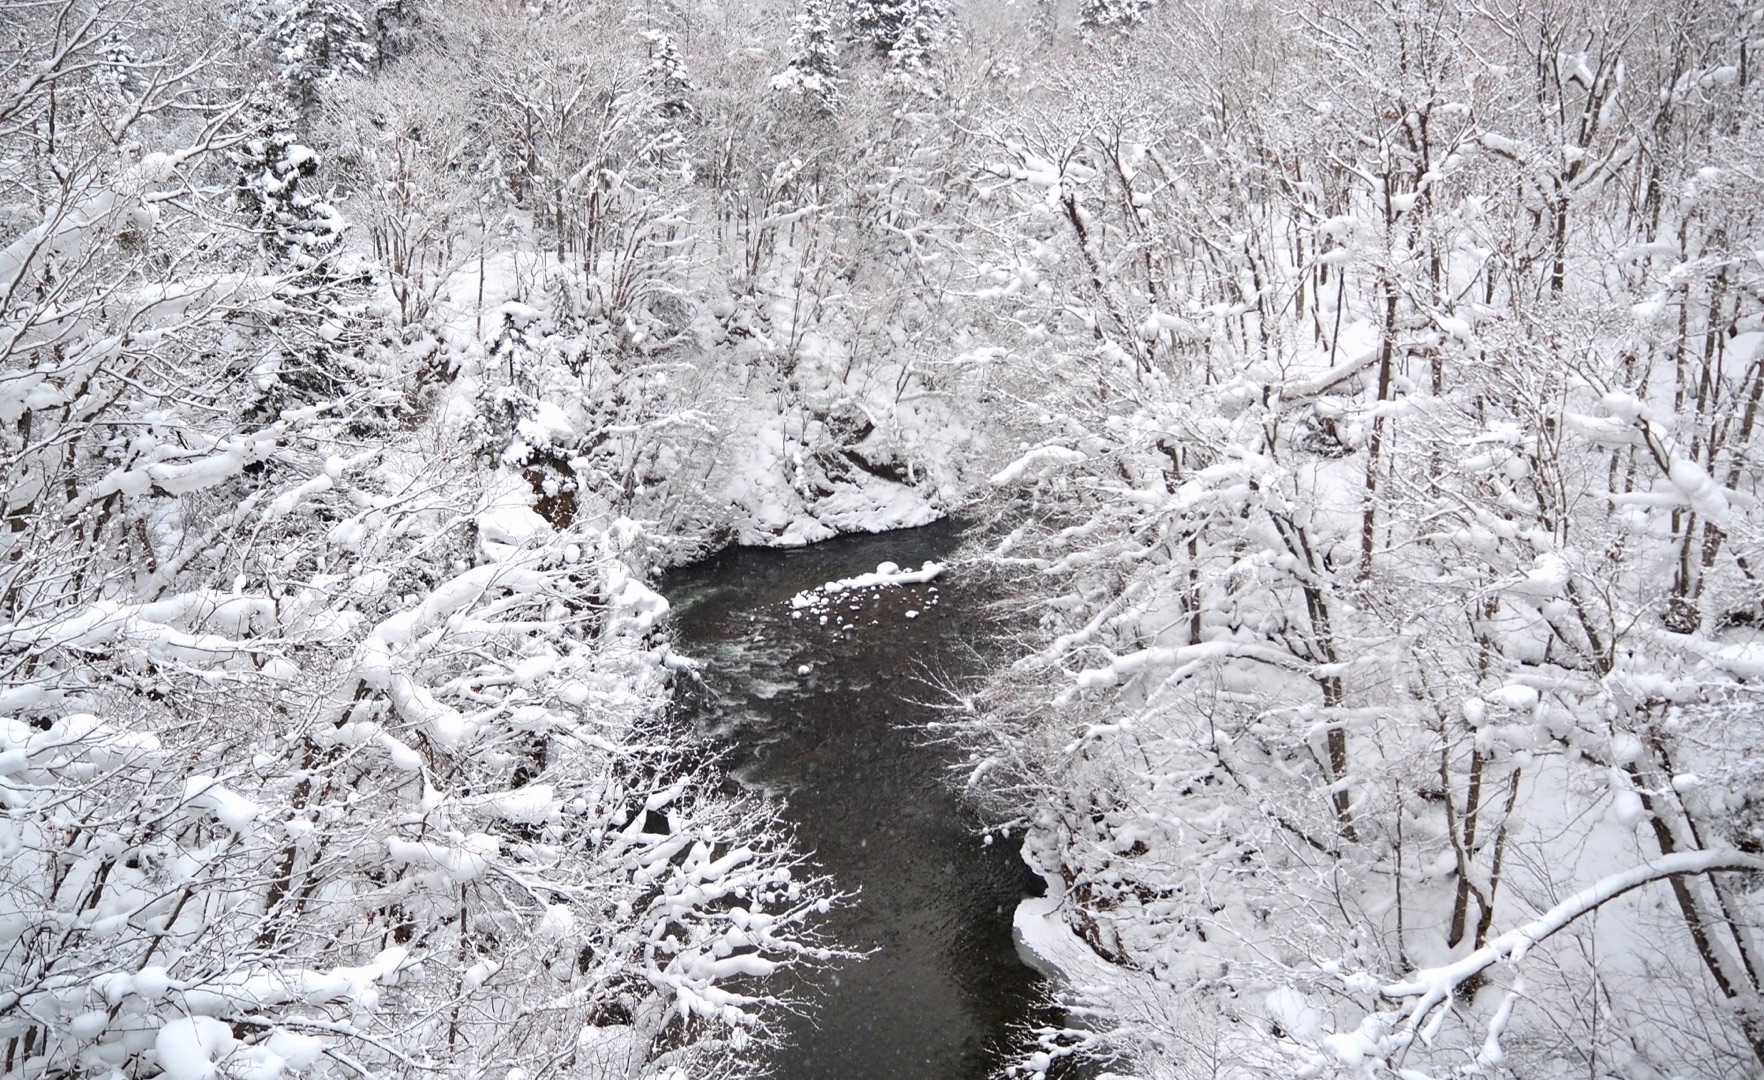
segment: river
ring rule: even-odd
[[[946,786],[946,752],[925,744],[919,726],[934,715],[923,673],[971,674],[982,660],[986,630],[975,585],[952,573],[927,583],[843,592],[821,610],[792,608],[792,596],[827,582],[873,571],[884,561],[912,568],[948,556],[960,540],[959,526],[946,522],[915,530],[840,538],[797,550],[735,549],[667,576],[662,588],[675,609],[676,649],[704,663],[703,685],[680,696],[694,724],[728,750],[730,772],[746,786],[781,796],[800,843],[843,889],[861,891],[856,903],[834,910],[825,928],[842,946],[872,954],[785,987],[812,1008],[785,1020],[785,1045],[768,1061],[779,1080],[977,1080],[991,1073],[1031,1018],[1043,1020],[1041,979],[1018,960],[1009,929],[1015,904],[1041,885],[1023,866],[1015,842],[982,843],[973,820]]]

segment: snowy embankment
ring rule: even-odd
[[[1170,1055],[1170,1035],[1192,1027],[1193,1015],[1171,996],[1169,987],[1138,967],[1110,962],[1074,930],[1072,919],[1081,917],[1078,904],[1059,875],[1038,866],[1030,843],[1023,848],[1023,859],[1042,879],[1047,894],[1020,901],[1013,914],[1012,936],[1021,960],[1051,982],[1056,997],[1066,1012],[1067,1030],[1044,1032],[1037,1048],[1024,1053],[1012,1074],[1044,1078],[1057,1059],[1077,1055],[1094,1046],[1107,1058],[1129,1047],[1136,1053],[1127,1073],[1104,1070],[1097,1080],[1123,1080],[1170,1075],[1180,1064],[1184,1055]],[[1245,1062],[1264,1060],[1269,1070],[1254,1075],[1273,1075],[1279,1063],[1257,1048],[1254,1038],[1244,1031],[1222,1030],[1210,1033],[1216,1051],[1228,1047]]]
[[[736,538],[743,545],[787,547],[801,546],[848,533],[874,533],[927,525],[943,516],[942,499],[924,476],[909,483],[878,474],[858,463],[858,451],[826,444],[831,437],[822,423],[809,422],[800,437],[787,436],[785,419],[761,404],[747,403],[745,416],[738,414],[728,421],[737,441],[748,444],[743,452],[730,455],[720,486]],[[863,444],[881,443],[873,436],[863,439]]]
[[[1119,1000],[1117,996],[1138,986],[1143,995],[1155,993],[1155,981],[1142,973],[1109,963],[1075,932],[1062,913],[1068,904],[1067,886],[1059,877],[1034,864],[1025,850],[1025,862],[1042,878],[1047,894],[1020,901],[1013,916],[1013,939],[1024,962],[1054,983],[1068,1000],[1076,1002],[1094,1001],[1100,1003]]]
[[[695,352],[693,360],[631,346],[616,352],[584,336],[550,294],[535,296],[535,279],[559,294],[578,286],[572,272],[541,253],[495,253],[457,270],[434,305],[439,354],[458,375],[440,407],[442,429],[492,448],[506,468],[524,473],[541,494],[596,490],[630,518],[648,521],[665,563],[698,557],[721,544],[797,547],[847,533],[870,533],[928,525],[963,497],[971,482],[965,474],[981,436],[945,395],[901,392],[917,383],[911,359],[853,363],[854,344],[805,328],[787,357],[771,339],[732,338],[715,304],[698,313],[688,337]],[[771,325],[783,329],[795,316],[781,299],[771,305]]]

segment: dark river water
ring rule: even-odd
[[[840,944],[872,955],[814,975],[790,990],[813,1007],[786,1022],[787,1046],[770,1060],[779,1080],[978,1080],[1004,1061],[1000,1054],[1039,1009],[1041,979],[1018,960],[1009,931],[1014,905],[1041,884],[1022,866],[1015,843],[983,844],[970,818],[945,786],[944,752],[925,745],[915,727],[933,715],[921,677],[928,668],[959,675],[981,662],[972,647],[984,632],[972,586],[951,573],[929,583],[845,592],[818,610],[792,608],[792,596],[830,581],[872,572],[885,560],[913,568],[948,555],[959,540],[958,527],[942,523],[921,529],[838,539],[794,550],[736,549],[667,577],[662,586],[675,611],[676,648],[704,663],[704,686],[681,694],[693,721],[729,750],[729,766],[743,784],[783,796],[800,843],[845,891],[861,891],[856,903],[833,912],[826,928]]]

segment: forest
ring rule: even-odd
[[[955,784],[989,833],[1017,837],[1048,890],[1017,922],[1061,958],[1064,1025],[1027,1030],[1001,1075],[1166,1078],[1744,1078],[1764,1073],[1764,145],[1764,2],[1705,0],[0,0],[0,1079],[13,1080],[728,1078],[759,1075],[786,1001],[767,978],[844,959],[819,917],[854,898],[799,848],[772,801],[725,784],[716,757],[670,721],[669,697],[701,662],[674,650],[657,574],[733,544],[785,546],[957,517],[981,523],[955,571],[995,582],[1010,654],[984,678],[936,684]]]

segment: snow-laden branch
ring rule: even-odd
[[[1626,893],[1651,883],[1682,875],[1723,871],[1764,872],[1764,858],[1733,850],[1678,852],[1603,878],[1567,898],[1528,923],[1507,932],[1452,963],[1422,970],[1405,980],[1380,987],[1382,995],[1393,998],[1420,997],[1409,1011],[1411,1028],[1419,1023],[1437,1006],[1446,1001],[1460,985],[1500,961],[1521,961],[1529,950],[1589,912]]]
[[[10,298],[29,269],[45,255],[59,253],[85,241],[90,233],[111,231],[121,217],[139,206],[145,190],[170,178],[179,166],[205,152],[207,147],[185,147],[175,152],[148,154],[113,183],[98,189],[76,202],[54,207],[41,223],[25,231],[0,251],[0,297]]]
[[[1023,454],[1000,471],[989,478],[989,483],[996,487],[1004,487],[1017,483],[1027,475],[1040,478],[1064,466],[1071,466],[1087,460],[1087,455],[1080,451],[1059,445],[1049,445],[1035,448]]]
[[[1183,677],[1197,667],[1206,663],[1235,659],[1245,659],[1295,671],[1301,666],[1290,652],[1251,642],[1223,639],[1182,646],[1150,648],[1115,657],[1106,665],[1079,671],[1071,685],[1054,700],[1056,705],[1066,705],[1084,690],[1115,687],[1149,668],[1169,667],[1174,669],[1166,680]]]

